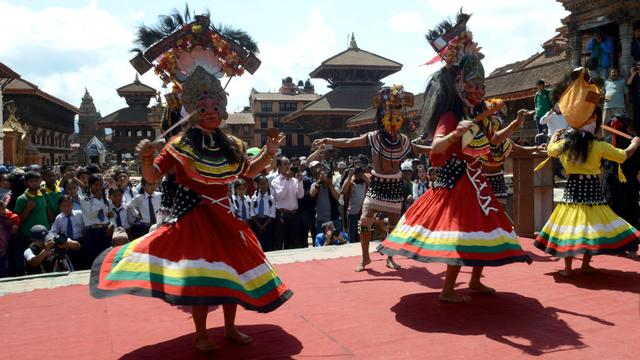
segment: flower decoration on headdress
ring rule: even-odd
[[[474,42],[472,33],[468,30],[466,25],[471,15],[463,13],[461,8],[457,16],[455,25],[448,19],[442,22],[434,29],[429,31],[425,36],[437,54],[434,58],[430,60],[427,64],[431,64],[441,61],[446,62],[446,67],[452,71],[456,72],[458,92],[465,103],[468,107],[475,107],[481,103],[485,95],[484,88],[484,83],[485,73],[481,61],[484,57],[478,44]]]
[[[404,108],[414,106],[414,96],[412,93],[404,91],[403,85],[394,85],[391,87],[383,87],[375,97],[374,96],[373,102],[377,109],[376,116],[379,127],[390,133],[395,133],[399,131],[403,125],[404,119],[403,112]]]
[[[170,15],[160,16],[160,22],[156,26],[140,26],[135,43],[141,47],[133,50],[139,54],[130,61],[135,69],[142,74],[153,68],[165,84],[172,83],[178,87],[199,67],[218,78],[240,76],[246,71],[253,74],[260,65],[260,60],[253,54],[258,52],[257,45],[249,35],[243,31],[220,25],[216,27],[211,24],[209,13],[193,16],[194,21],[187,6],[185,14],[181,14],[176,10]]]
[[[480,52],[481,48],[474,42],[472,32],[468,31],[466,24],[472,15],[466,14],[460,10],[457,16],[455,25],[448,19],[441,22],[435,29],[431,30],[426,34],[426,38],[437,53],[436,57],[430,60],[427,64],[433,64],[439,61],[443,61],[449,65],[456,65],[461,66],[464,59],[470,56],[476,57],[481,60],[485,56]]]

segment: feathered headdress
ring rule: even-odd
[[[459,65],[466,56],[474,56],[481,59],[485,56],[480,53],[481,48],[473,40],[472,33],[467,29],[466,25],[471,16],[470,14],[464,14],[461,8],[457,15],[455,26],[450,19],[446,19],[437,25],[435,29],[429,30],[425,36],[428,41],[437,54],[434,58],[427,62],[428,65],[433,64],[439,61],[443,61],[449,65]]]
[[[199,66],[217,78],[239,76],[243,74],[245,70],[252,74],[257,70],[261,63],[254,53],[258,52],[257,44],[253,40],[246,32],[227,26],[220,25],[216,27],[210,22],[210,15],[207,11],[201,15],[191,15],[187,6],[183,16],[176,9],[169,15],[160,16],[158,25],[152,26],[142,26],[138,29],[135,43],[140,47],[133,50],[138,53],[130,62],[137,71],[142,75],[153,67],[165,84],[172,82],[178,86]]]

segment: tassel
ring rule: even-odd
[[[547,157],[547,158],[534,168],[534,172],[541,170],[552,158],[551,157]]]
[[[618,164],[618,177],[620,182],[622,183],[626,183],[627,181],[627,180],[621,168],[621,166],[622,165]]]

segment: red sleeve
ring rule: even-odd
[[[8,210],[6,210],[6,215],[13,224],[17,226],[20,224],[20,220],[18,215]]]
[[[178,165],[178,161],[167,151],[167,144],[160,153],[154,160],[154,164],[159,168],[160,173],[164,174],[168,173],[170,169],[177,165]]]
[[[444,136],[456,129],[458,122],[453,112],[447,112],[440,116],[437,127],[435,131],[434,137],[439,135]]]

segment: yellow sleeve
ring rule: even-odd
[[[602,158],[619,163],[623,163],[626,159],[626,152],[622,149],[616,148],[610,144],[602,141],[598,141],[601,150]]]
[[[553,157],[558,157],[561,153],[565,140],[560,140],[550,144],[547,146],[547,150],[548,156]]]

